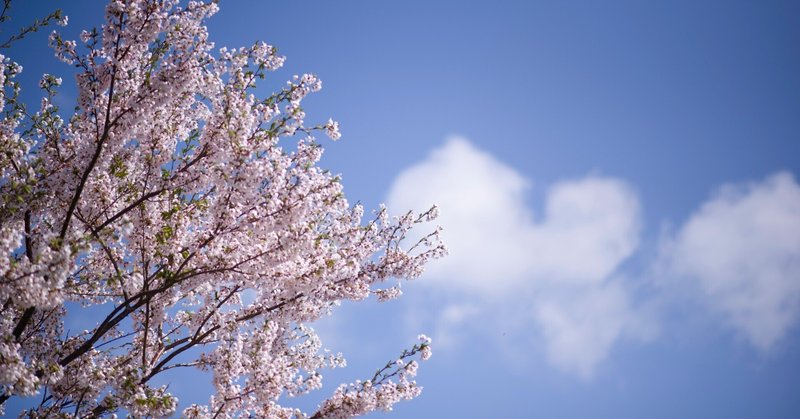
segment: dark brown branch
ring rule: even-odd
[[[29,261],[33,264],[33,257],[34,259],[33,250],[32,235],[31,218],[31,214],[30,210],[26,210],[24,214],[24,218],[25,238],[24,238],[26,250],[26,255]]]
[[[124,215],[128,212],[134,209],[147,200],[164,192],[164,189],[160,189],[158,190],[152,191],[144,195],[135,201],[125,208],[121,210],[116,214],[104,222],[96,229],[98,232],[103,230],[106,227]]]
[[[35,313],[36,309],[33,307],[28,307],[24,312],[14,329],[13,335],[18,342],[22,334]]]
[[[26,255],[30,263],[33,263],[33,254],[31,229],[31,217],[30,210],[27,210],[24,215],[24,220],[25,236],[24,238],[26,250]],[[31,320],[36,311],[35,307],[28,307],[23,313],[23,314],[13,330],[13,335],[18,342],[22,334]]]
[[[70,221],[77,205],[89,176],[96,165],[102,152],[103,146],[109,135],[111,127],[111,109],[113,101],[117,67],[115,63],[111,71],[111,75],[103,132],[98,141],[95,151],[89,164],[83,174],[67,211],[59,236],[62,241],[64,239],[68,230]],[[115,53],[118,51],[121,38],[118,34],[115,45]]]
[[[59,365],[65,366],[92,349],[94,344],[115,326],[130,314],[143,305],[146,299],[142,299],[133,305],[121,304],[114,308],[98,327],[95,331],[92,336],[72,352],[59,361]]]
[[[216,312],[234,295],[239,291],[239,287],[235,287],[226,297],[220,300],[216,306],[203,320],[192,337],[185,345],[178,348],[169,354],[154,367],[147,376],[143,377],[141,381],[143,383],[147,381],[154,376],[163,370],[167,363],[181,353],[189,349],[199,343],[202,343],[203,339],[218,329],[218,325],[211,328],[207,331],[201,334],[200,333],[202,329]]]

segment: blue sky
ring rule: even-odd
[[[265,94],[295,74],[316,73],[324,80],[323,90],[304,102],[310,121],[332,117],[341,123],[343,140],[327,144],[322,165],[342,174],[348,198],[373,208],[386,201],[394,213],[439,202],[451,256],[435,265],[420,280],[404,285],[405,297],[395,302],[349,304],[315,326],[331,348],[347,355],[349,367],[326,376],[330,385],[365,377],[424,332],[434,338],[434,357],[421,367],[418,381],[426,388],[420,399],[398,405],[393,417],[698,417],[800,417],[800,215],[800,3],[787,1],[551,2],[526,1],[266,2],[222,0],[220,13],[208,23],[217,46],[241,47],[259,39],[277,46],[288,62],[264,87]],[[71,17],[66,36],[101,23],[101,2],[19,2],[12,14],[12,28],[60,6]],[[44,32],[19,44],[9,54],[25,67],[23,86],[34,86],[43,71],[68,77],[70,69],[49,56]],[[185,385],[188,399],[201,392]]]

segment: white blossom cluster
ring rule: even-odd
[[[341,300],[390,299],[400,296],[399,282],[380,289],[379,283],[419,277],[426,263],[447,253],[439,238],[439,229],[406,247],[404,240],[412,227],[436,219],[437,210],[391,218],[383,206],[368,218],[360,205],[351,206],[344,197],[340,178],[317,166],[323,152],[313,135],[319,130],[335,141],[341,136],[337,121],[306,127],[302,100],[322,86],[314,75],[295,76],[283,89],[263,99],[253,94],[256,83],[285,62],[274,47],[260,42],[250,47],[214,50],[203,21],[217,11],[217,2],[162,0],[113,0],[106,8],[106,23],[98,30],[82,31],[79,44],[54,32],[49,39],[57,57],[77,68],[77,112],[63,121],[53,100],[62,79],[46,74],[39,85],[45,94],[40,111],[29,118],[17,100],[19,65],[0,55],[0,105],[4,110],[0,124],[0,410],[9,397],[45,394],[40,405],[27,412],[34,416],[72,415],[98,417],[123,410],[137,417],[174,415],[180,401],[165,388],[149,384],[160,373],[175,368],[199,368],[212,374],[215,391],[206,405],[193,405],[182,411],[186,417],[346,417],[392,407],[397,401],[416,397],[421,389],[412,381],[418,365],[410,357],[429,358],[431,342],[425,337],[368,381],[342,386],[313,413],[292,408],[290,398],[322,388],[322,369],[345,366],[343,356],[328,353],[308,323],[328,314]],[[82,311],[100,317],[95,328],[78,333],[63,330],[64,318]]]
[[[360,415],[377,410],[391,411],[394,404],[401,400],[409,400],[419,395],[422,389],[411,378],[416,376],[418,365],[416,361],[409,359],[417,355],[423,360],[427,360],[431,356],[430,339],[424,335],[419,335],[420,343],[415,345],[409,350],[405,350],[397,360],[388,363],[382,368],[369,380],[339,386],[332,397],[325,401],[312,418],[346,418]]]

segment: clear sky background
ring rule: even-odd
[[[434,356],[421,366],[418,381],[426,388],[419,399],[397,405],[392,417],[621,418],[800,418],[800,3],[789,1],[394,1],[221,1],[221,12],[208,23],[216,46],[241,47],[260,39],[278,47],[288,61],[262,88],[265,95],[295,74],[314,73],[323,78],[323,90],[303,102],[310,121],[340,120],[343,137],[337,144],[323,140],[327,150],[321,165],[341,174],[349,200],[373,208],[386,201],[394,214],[439,203],[451,256],[435,264],[420,280],[404,284],[405,297],[393,302],[348,304],[315,326],[331,349],[344,352],[350,366],[327,375],[328,385],[365,378],[423,332],[434,338]],[[101,23],[103,1],[17,1],[6,32],[60,6],[71,17],[65,38]],[[71,68],[52,59],[43,33],[19,43],[8,54],[26,68],[21,80],[34,101],[36,84],[43,71],[63,76],[69,86]],[[204,400],[203,378],[173,383],[186,400]],[[311,410],[321,393],[297,402]],[[71,109],[68,85],[61,109]]]

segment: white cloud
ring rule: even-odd
[[[573,289],[562,289],[560,298],[544,298],[538,301],[535,310],[535,317],[546,339],[546,354],[551,363],[567,371],[573,372],[585,379],[591,378],[596,365],[606,357],[610,349],[619,338],[624,336],[641,340],[647,340],[653,337],[654,329],[631,306],[626,292],[617,281]]]
[[[453,138],[422,162],[404,171],[397,177],[389,194],[389,208],[422,210],[435,203],[440,206],[442,215],[438,221],[444,228],[443,237],[450,250],[449,256],[430,265],[423,281],[450,294],[482,299],[482,313],[506,312],[513,303],[525,309],[529,316],[521,328],[527,334],[532,323],[540,328],[534,333],[545,339],[544,349],[552,365],[588,378],[597,364],[605,358],[613,345],[624,336],[642,336],[626,291],[619,282],[611,282],[610,275],[638,247],[639,225],[639,206],[637,196],[623,181],[609,177],[593,176],[558,183],[548,190],[543,215],[538,220],[524,200],[531,183],[516,171],[460,138]],[[437,328],[447,340],[453,335],[444,329],[474,323],[476,309],[459,304],[456,311],[448,309],[441,313]],[[471,322],[463,322],[462,318],[468,315]]]
[[[588,177],[580,180],[562,182],[552,187],[546,198],[546,212],[542,223],[532,226],[529,232],[532,252],[529,256],[529,263],[532,273],[541,278],[593,282],[602,282],[638,247],[639,227],[639,209],[638,198],[623,181],[605,177]]]
[[[390,209],[408,209],[423,210],[436,202],[442,211],[438,222],[444,227],[449,253],[447,257],[431,264],[426,273],[426,281],[441,286],[451,286],[454,291],[461,290],[479,292],[505,290],[512,284],[524,278],[530,256],[528,237],[531,215],[524,204],[524,194],[529,184],[521,175],[496,160],[488,154],[475,148],[463,139],[452,139],[443,147],[436,150],[423,162],[402,172],[396,179],[389,195],[388,202]]]
[[[626,258],[634,251],[638,243],[639,209],[637,197],[624,182],[613,178],[593,176],[559,183],[548,191],[542,222],[534,222],[533,213],[525,204],[525,195],[531,183],[514,170],[460,138],[452,138],[441,148],[434,151],[425,161],[402,172],[396,179],[389,195],[389,208],[424,210],[435,202],[442,209],[439,222],[445,229],[444,234],[450,253],[447,257],[432,264],[426,274],[426,282],[442,286],[451,285],[454,292],[462,291],[498,294],[513,291],[524,281],[568,281],[591,282],[602,281]]]
[[[695,282],[704,302],[726,318],[729,323],[759,349],[768,350],[783,337],[795,322],[800,309],[800,187],[790,173],[779,173],[762,182],[744,185],[729,185],[720,189],[712,198],[702,205],[666,244],[661,255],[661,264],[667,275],[684,278]]]
[[[434,202],[442,208],[440,221],[451,255],[432,263],[421,282],[441,291],[448,299],[439,303],[435,327],[445,346],[452,346],[464,337],[465,328],[489,337],[500,329],[533,338],[552,365],[587,379],[620,340],[650,340],[658,329],[651,312],[632,302],[629,287],[633,281],[619,279],[620,264],[639,249],[640,207],[637,195],[623,180],[595,175],[558,182],[546,190],[542,214],[535,214],[525,201],[532,183],[521,174],[463,139],[452,138],[420,163],[402,172],[395,180],[388,197],[389,208],[425,210]],[[800,186],[790,173],[779,173],[759,183],[725,186],[699,208],[675,234],[665,236],[650,273],[666,285],[654,301],[664,303],[661,297],[686,289],[693,298],[708,306],[757,348],[768,351],[796,324],[800,313]]]
[[[467,321],[474,322],[481,313],[474,304],[456,303],[447,306],[443,308],[438,318],[435,330],[436,344],[437,349],[455,349],[458,344],[462,343],[464,336],[460,333]]]

